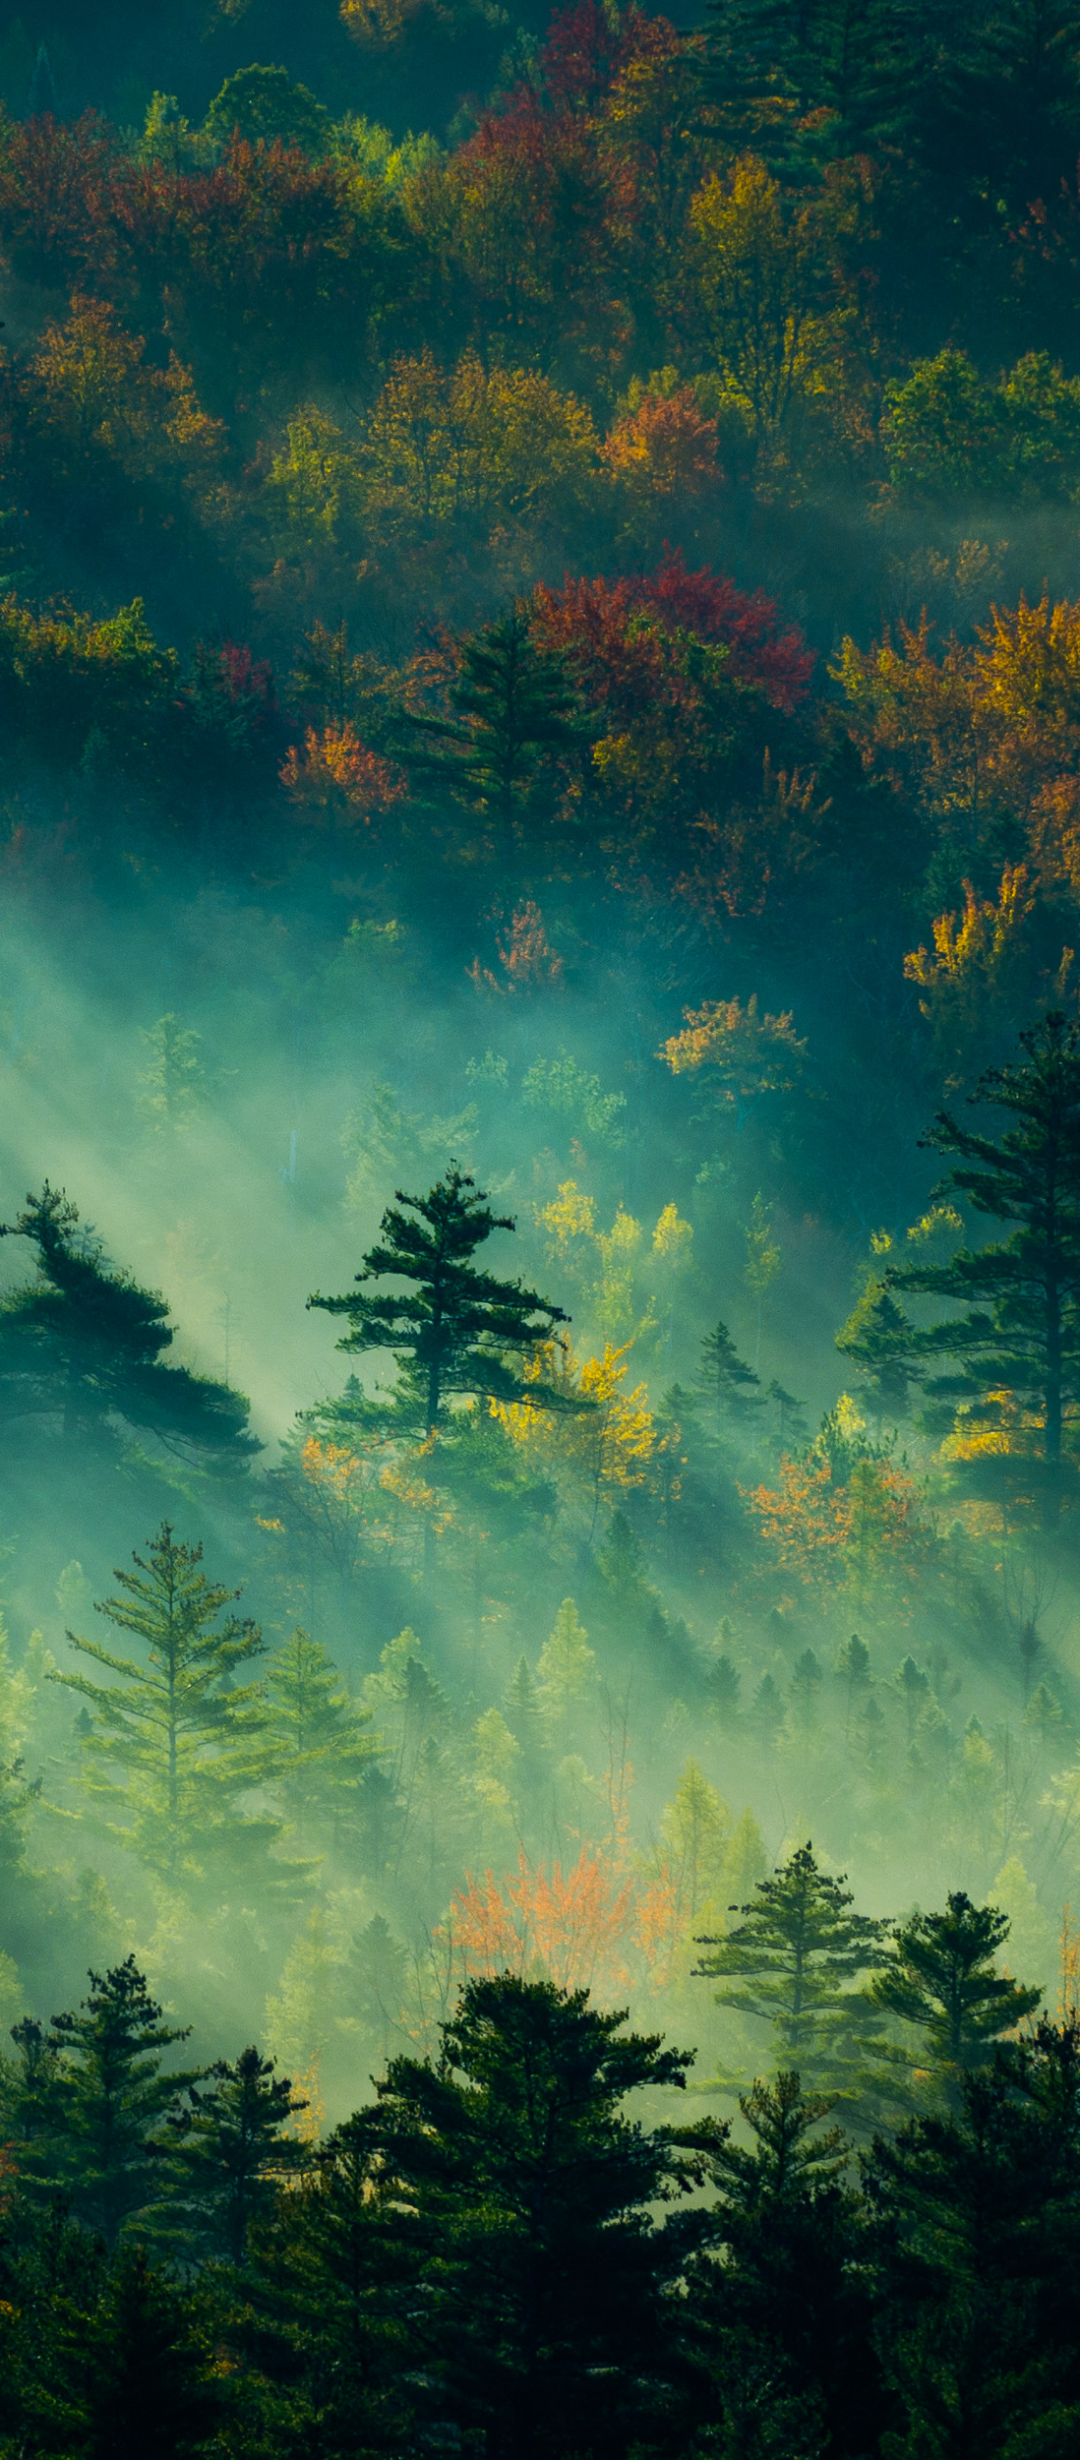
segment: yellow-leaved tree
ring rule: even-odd
[[[685,1010],[683,1031],[666,1039],[658,1054],[674,1075],[699,1075],[710,1094],[724,1106],[734,1110],[736,1127],[741,1123],[746,1103],[765,1093],[791,1091],[799,1081],[807,1044],[795,1035],[792,1012],[761,1015],[756,994],[744,1006],[739,999],[706,1002],[699,1010]]]
[[[525,1380],[548,1385],[587,1406],[555,1412],[526,1401],[490,1405],[515,1442],[525,1448],[555,1480],[567,1501],[586,1517],[591,1542],[603,1504],[617,1501],[646,1482],[659,1444],[644,1382],[626,1392],[628,1344],[618,1348],[606,1343],[600,1357],[580,1363],[568,1347],[545,1343],[525,1368]]]
[[[744,153],[724,173],[713,172],[698,190],[690,209],[696,280],[702,311],[721,381],[719,407],[741,418],[758,450],[775,457],[795,420],[815,396],[831,390],[845,351],[854,308],[841,280],[839,241],[856,226],[860,200],[859,184],[836,179],[815,190],[785,190],[758,157]]]
[[[583,1193],[573,1179],[559,1184],[556,1196],[534,1213],[537,1226],[545,1235],[547,1257],[579,1289],[586,1322],[610,1345],[646,1343],[669,1331],[676,1289],[691,1260],[693,1229],[671,1202],[662,1209],[649,1241],[642,1223],[620,1203],[608,1230],[599,1228],[594,1199]]]
[[[359,455],[368,515],[385,534],[430,533],[453,525],[488,531],[495,522],[532,525],[556,508],[567,512],[583,500],[597,463],[598,441],[589,410],[572,395],[560,392],[547,378],[526,368],[486,367],[475,352],[467,349],[451,368],[442,368],[427,347],[418,355],[396,357],[371,413]]]

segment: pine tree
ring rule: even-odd
[[[878,57],[889,14],[888,0],[707,0],[708,31],[703,62],[705,88],[720,135],[739,151],[751,150],[794,176],[813,168],[820,155],[850,152],[874,132]],[[804,123],[819,115],[809,132]]]
[[[757,1686],[750,1707],[749,1720],[752,1730],[766,1746],[773,1741],[784,1720],[784,1709],[782,1695],[771,1673],[765,1672]]]
[[[711,1951],[696,1970],[723,1983],[715,1999],[771,2027],[777,2068],[796,2070],[808,2085],[854,2102],[868,2091],[884,2061],[881,2044],[870,2037],[876,2028],[863,1988],[851,1988],[882,1963],[888,1923],[852,1912],[853,1898],[842,1882],[821,1872],[808,1842],[770,1877],[759,1882],[753,1899],[741,1908],[744,1918],[722,1937],[699,1941]]]
[[[1043,1993],[998,1972],[994,1959],[1009,1933],[1008,1917],[992,1906],[976,1908],[964,1892],[950,1893],[944,1914],[917,1915],[896,1930],[888,1959],[872,1979],[869,1992],[875,2006],[916,2028],[920,2039],[913,2058],[920,2067],[930,2063],[942,2089],[955,2103],[962,2075],[988,2062],[996,2043],[1037,2007]]]
[[[751,1410],[762,1405],[751,1396],[759,1391],[760,1379],[739,1357],[734,1343],[722,1319],[701,1343],[701,1363],[694,1387],[708,1399],[713,1413],[716,1432],[721,1433],[726,1413],[737,1423],[745,1420]]]
[[[573,1598],[566,1598],[559,1607],[553,1628],[539,1655],[536,1671],[537,1690],[542,1709],[552,1718],[563,1718],[573,1703],[583,1696],[595,1671],[596,1660]]]
[[[406,744],[403,755],[415,772],[448,783],[454,792],[492,812],[501,823],[505,842],[512,842],[513,816],[533,787],[542,753],[573,747],[581,737],[575,696],[562,659],[535,646],[527,612],[516,608],[482,629],[463,648],[460,673],[449,695],[456,720],[413,715],[407,721],[415,749]]]
[[[731,1814],[716,1788],[709,1783],[696,1759],[687,1759],[672,1799],[660,1819],[660,1856],[673,1879],[680,1918],[696,1921],[704,1903],[715,1895],[726,1867],[726,1850],[731,1831]]]
[[[106,1685],[79,1673],[58,1672],[55,1679],[86,1701],[90,1722],[84,1743],[88,1791],[111,1813],[113,1824],[153,1868],[171,1880],[198,1872],[212,1839],[221,1849],[237,1796],[257,1776],[263,1719],[258,1682],[236,1683],[236,1673],[263,1652],[261,1634],[251,1619],[220,1615],[239,1593],[209,1582],[201,1569],[202,1547],[179,1543],[167,1521],[150,1543],[147,1559],[134,1554],[135,1571],[115,1571],[122,1594],[106,1600],[96,1609],[120,1630],[132,1633],[145,1647],[145,1662],[115,1655],[98,1643],[67,1634],[77,1653],[118,1678]]]
[[[141,1035],[148,1053],[148,1064],[137,1076],[138,1105],[152,1134],[161,1138],[190,1127],[198,1116],[205,1095],[206,1077],[200,1054],[202,1038],[197,1031],[184,1027],[176,1013],[169,1011]]]
[[[863,1399],[880,1426],[885,1418],[899,1419],[909,1414],[913,1388],[923,1379],[913,1356],[918,1335],[889,1291],[879,1284],[870,1283],[835,1339],[836,1348],[856,1365],[864,1379]]]
[[[32,2437],[21,2448],[78,2455],[83,2460],[198,2460],[218,2445],[218,2433],[229,2424],[228,2392],[207,2316],[194,2291],[151,2265],[142,2247],[120,2247],[95,2297],[85,2295],[90,2283],[75,2279],[76,2296],[57,2297],[52,2367],[39,2375],[26,2406]]]
[[[259,1746],[265,1775],[290,1825],[304,1834],[310,1824],[329,1823],[334,1826],[357,1816],[363,1779],[380,1752],[369,1711],[354,1706],[324,1645],[299,1628],[268,1662],[265,1679],[265,1697]]]
[[[40,1196],[30,1196],[14,1223],[0,1225],[0,1237],[27,1238],[37,1251],[37,1278],[0,1301],[0,1403],[9,1418],[59,1424],[65,1440],[91,1435],[101,1439],[134,1428],[154,1436],[163,1447],[186,1458],[239,1467],[262,1447],[248,1430],[248,1402],[232,1389],[161,1360],[174,1338],[166,1301],[111,1264],[93,1230],[80,1227],[77,1206],[46,1183]]]
[[[989,2063],[958,2077],[953,2112],[927,2114],[874,2144],[866,2165],[866,2189],[880,2260],[876,2335],[890,2385],[897,2448],[909,2452],[1023,2454],[1033,2460],[1071,2460],[1080,2430],[1080,2274],[1075,2260],[1080,2217],[1077,2152],[1080,2141],[1080,2038],[1075,2025],[1041,2022],[1027,2039],[999,2044]]]
[[[455,1165],[422,1199],[397,1194],[404,1211],[388,1208],[381,1223],[382,1243],[368,1252],[355,1279],[360,1284],[389,1277],[414,1285],[408,1295],[377,1297],[349,1293],[330,1299],[314,1293],[307,1305],[349,1318],[350,1329],[337,1346],[352,1353],[378,1348],[392,1350],[422,1392],[428,1430],[438,1428],[445,1399],[452,1393],[511,1400],[529,1397],[544,1407],[567,1406],[566,1399],[539,1382],[526,1383],[506,1364],[506,1353],[532,1354],[568,1318],[563,1310],[517,1282],[502,1281],[472,1264],[475,1251],[495,1230],[514,1230],[513,1218],[494,1216],[472,1177]]]
[[[648,2212],[688,2184],[692,2168],[672,2128],[649,2130],[620,2106],[631,2091],[681,2083],[690,2057],[623,2030],[623,2016],[594,2009],[586,1994],[505,1975],[468,1984],[435,2061],[392,2061],[369,2117],[369,2142],[395,2187],[404,2233],[440,2254],[429,2268],[423,2309],[412,2299],[430,2416],[464,2433],[482,2430],[491,2460],[562,2460],[567,2451],[593,2456],[623,2450],[640,2435],[659,2387],[661,2281],[667,2254]]]
[[[724,1651],[709,1664],[705,1677],[705,1684],[710,1704],[722,1727],[732,1727],[738,1719],[741,1689],[741,1677],[732,1659]]]
[[[191,2210],[197,2236],[213,2251],[219,2251],[237,2266],[245,2262],[251,2227],[266,2210],[278,2186],[303,2164],[303,2148],[283,2132],[291,2118],[309,2106],[287,2077],[276,2075],[273,2061],[249,2045],[232,2064],[221,2060],[207,2071],[206,2080],[189,2086],[186,2107],[170,2116],[180,2155],[184,2184],[180,2191]]]
[[[774,2454],[825,2451],[848,2460],[877,2447],[888,2414],[880,2365],[873,2344],[873,2313],[864,2216],[858,2196],[846,2182],[852,2151],[840,2127],[822,2127],[832,2105],[827,2098],[804,2095],[797,2075],[782,2071],[771,2086],[758,2083],[739,2103],[750,2141],[736,2144],[723,2129],[706,2151],[706,2168],[718,2194],[705,2219],[705,2256],[690,2263],[686,2287],[689,2354],[708,2381],[707,2414],[722,2420],[716,2440],[723,2450]]]
[[[162,2054],[188,2038],[187,2030],[165,2024],[161,2007],[153,2001],[132,1956],[103,1976],[90,1971],[90,1993],[79,2010],[55,2016],[44,2043],[42,2166],[66,2196],[74,2215],[111,2245],[137,2227],[141,2235],[167,2228],[167,2205],[176,2183],[166,2125],[187,2089],[198,2082],[200,2070],[162,2072]]]
[[[919,1668],[909,1652],[900,1664],[895,1677],[895,1689],[904,1709],[907,1742],[909,1750],[914,1746],[916,1728],[920,1714],[926,1708],[931,1696],[930,1680],[926,1670]]]
[[[519,1659],[505,1698],[506,1722],[521,1754],[516,1773],[520,1791],[527,1799],[533,1799],[542,1785],[550,1764],[544,1708],[537,1684],[523,1653]]]
[[[932,1381],[927,1389],[992,1425],[1000,1415],[1000,1394],[1004,1388],[1039,1422],[1046,1513],[1052,1519],[1062,1494],[1063,1434],[1080,1416],[1080,1027],[1052,1011],[1038,1027],[1020,1037],[1025,1059],[1019,1066],[989,1072],[980,1080],[974,1099],[1004,1109],[1010,1121],[996,1141],[963,1128],[946,1112],[939,1113],[926,1141],[938,1149],[962,1157],[935,1193],[962,1196],[978,1214],[1017,1225],[1005,1240],[977,1249],[964,1247],[943,1264],[892,1268],[886,1278],[896,1288],[948,1298],[969,1310],[917,1335],[918,1354],[927,1359],[955,1358],[959,1373]]]
[[[845,1686],[845,1742],[850,1743],[853,1722],[860,1711],[864,1709],[872,1691],[873,1681],[869,1651],[859,1635],[853,1634],[837,1655],[835,1672]]]
[[[415,2362],[418,2351],[429,2354],[431,2298],[425,2276],[432,2254],[430,2238],[405,2226],[380,2152],[371,2108],[363,2108],[315,2147],[305,2177],[272,2207],[255,2237],[251,2258],[255,2307],[261,2319],[261,2355],[267,2364],[267,2405],[278,2435],[271,2448],[317,2453],[329,2460],[354,2460],[354,2455],[393,2455],[415,2449],[414,2416],[423,2381]]]

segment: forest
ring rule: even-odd
[[[25,0],[0,16],[0,2460],[1075,2460],[1080,2435],[1080,0],[353,0]]]

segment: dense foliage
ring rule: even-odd
[[[0,17],[0,1589],[0,2064],[4,2454],[517,2455],[544,2460],[1054,2460],[1075,2448],[1080,1632],[1080,10],[1069,0],[674,0],[671,14],[633,0],[179,0],[167,10],[34,1]]]

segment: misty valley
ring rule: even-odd
[[[0,2460],[1076,2460],[1080,2403],[1080,0],[577,0],[29,1],[0,22]]]

